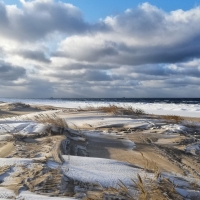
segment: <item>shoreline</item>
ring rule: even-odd
[[[50,106],[64,108],[84,108],[92,106],[95,107],[114,105],[119,106],[124,106],[136,108],[144,110],[145,112],[149,114],[160,115],[174,115],[186,117],[191,117],[200,118],[200,103],[190,104],[185,104],[184,102],[176,104],[177,103],[156,102],[152,103],[152,102],[122,102],[117,102],[95,101],[97,102],[91,101],[77,101],[57,100],[39,99],[41,100],[35,99],[20,99],[21,104],[22,103],[29,104],[33,106],[41,105]],[[16,103],[20,102],[17,100],[16,101],[8,99],[7,98],[7,102]]]

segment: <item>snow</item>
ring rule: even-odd
[[[196,199],[200,199],[200,191],[186,189],[184,188],[185,189],[179,188],[175,188],[178,193],[184,197],[189,200],[190,199],[192,198]]]
[[[153,177],[153,175],[146,172],[142,169],[124,162],[120,162],[115,160],[99,158],[80,157],[74,156],[63,156],[65,162],[61,167],[65,175],[73,180],[90,183],[98,183],[104,187],[117,187],[120,179],[124,184],[129,185],[133,184],[132,179],[137,181],[137,175],[149,177]],[[133,119],[127,116],[115,117],[100,113],[99,114],[94,112],[93,115],[90,113],[83,115],[83,113],[78,113],[75,115],[67,113],[60,113],[59,115],[63,117],[70,124],[78,127],[87,124],[91,125],[93,127],[107,127],[122,126],[130,128],[136,128],[140,127],[145,128],[150,128],[155,126],[156,121],[144,119]],[[30,114],[16,118],[0,119],[0,140],[3,140],[17,133],[19,134],[25,135],[45,132],[50,126],[28,120],[25,119],[30,117],[30,119],[39,114],[49,114],[62,111],[50,111]],[[6,184],[12,181],[11,175],[21,168],[17,166],[31,164],[35,161],[33,159],[19,158],[0,158],[0,167],[8,166],[12,166],[10,171],[0,176],[0,180],[4,180]],[[46,197],[48,196],[39,195],[26,191],[22,191],[19,196],[15,196],[14,192],[6,188],[0,187],[0,199],[8,199],[15,198],[19,200],[30,200],[43,199],[45,200],[50,199],[54,200],[65,199],[73,199],[75,198]],[[186,198],[189,198],[195,195],[200,198],[200,192],[198,191],[186,189],[189,187],[190,180],[184,178],[171,175],[166,175],[176,186],[176,191]],[[165,115],[169,111],[173,114],[176,112],[183,111],[184,115],[190,112],[196,115],[200,116],[200,110],[195,110],[196,108],[191,109],[190,105],[177,105],[175,109],[174,104],[166,105],[160,107],[154,103],[151,107],[152,111],[154,108],[154,115],[158,111]],[[61,104],[61,101],[57,105],[52,103],[49,105],[65,107],[73,107],[77,108],[80,106],[82,107],[90,105],[94,106],[107,105],[105,102],[89,104],[86,102],[65,102]],[[185,126],[178,124],[161,125],[161,128],[169,134],[183,132],[186,128]],[[123,135],[118,135],[114,132],[90,131],[82,131],[83,134],[87,136],[100,137],[98,136],[105,137],[109,136],[114,137],[123,137]],[[197,155],[200,151],[200,143],[196,143],[187,146],[185,151]],[[132,149],[135,144],[129,140],[123,139],[124,144]],[[59,164],[52,161],[48,161],[48,166],[52,168],[56,168],[60,166]],[[145,110],[145,104],[139,104],[135,103],[134,105],[130,104],[135,108],[141,108]],[[114,103],[120,106],[123,106],[119,103]],[[144,107],[137,107],[133,105],[142,106]],[[40,104],[45,104],[42,100]],[[197,107],[200,105],[194,105]],[[128,103],[124,105],[129,105]]]
[[[19,200],[39,200],[37,199],[44,200],[65,200],[63,199],[70,200],[75,200],[75,198],[65,197],[61,198],[63,197],[51,197],[42,195],[38,195],[28,191],[24,191],[20,192],[20,193],[17,197],[13,191],[2,187],[0,187],[0,200],[14,199]]]
[[[200,188],[200,182],[198,178],[196,178],[188,176],[176,175],[172,173],[168,173],[164,172],[163,171],[162,176],[165,178],[169,179],[175,186],[176,191],[181,195],[187,199],[191,199],[191,197],[197,197],[199,200],[200,196],[200,192],[197,188],[197,190],[193,190],[189,189],[191,184],[194,183],[198,185]]]
[[[151,177],[152,175],[146,172],[142,169],[136,167],[127,163],[109,159],[97,158],[70,156],[71,157],[65,156],[63,156],[65,162],[62,166],[62,168],[66,176],[75,180],[83,182],[96,183],[98,183],[104,187],[117,187],[120,182],[118,181],[121,180],[124,184],[129,185],[133,184],[132,180],[130,179],[133,179],[137,181],[137,174],[139,174],[143,177],[144,174],[147,177]],[[49,167],[53,167],[52,163],[48,163]]]
[[[0,167],[9,166],[13,166],[13,165],[17,166],[24,165],[31,163],[32,163],[32,159],[24,158],[0,158]]]
[[[15,193],[11,190],[7,189],[3,187],[0,187],[0,200],[7,199],[13,199],[15,197]]]
[[[182,132],[187,128],[183,125],[177,124],[169,124],[162,126],[162,128],[167,130],[165,131],[168,133],[177,133]]]
[[[58,116],[66,120],[66,122],[69,126],[69,127],[73,129],[77,127],[84,127],[84,126],[96,128],[122,127],[131,128],[149,128],[153,126],[155,126],[154,122],[158,122],[158,120],[151,119],[151,120],[140,118],[142,119],[134,119],[129,116],[111,116],[111,114],[103,113],[96,111],[91,112],[89,111],[85,112],[69,113],[64,111],[59,113],[58,112]]]
[[[111,137],[114,139],[124,138],[122,139],[121,140],[121,141],[126,148],[132,150],[134,147],[135,149],[135,143],[132,141],[126,138],[125,138],[123,134],[115,133],[115,132],[95,131],[97,130],[93,131],[94,130],[88,131],[89,130],[85,131],[81,131],[82,134],[89,137],[97,138],[98,141],[98,138],[102,138],[106,137],[105,138]]]
[[[25,135],[28,134],[41,133],[45,132],[45,131],[49,126],[50,125],[46,125],[30,121],[24,121],[6,120],[0,120],[0,134],[9,133]]]
[[[65,197],[61,198],[63,197],[51,197],[42,195],[38,195],[28,191],[22,191],[18,197],[15,199],[20,200],[39,200],[37,199],[44,200],[75,200],[75,198]]]
[[[192,144],[186,146],[185,151],[186,153],[190,153],[194,155],[200,155],[200,142]]]
[[[44,99],[11,99],[1,98],[2,101],[7,102],[20,102],[29,104],[34,105],[47,105],[60,107],[67,108],[84,108],[90,106],[95,106],[93,107],[100,106],[107,106],[111,104],[113,105],[122,106],[131,106],[134,108],[142,109],[143,110],[147,113],[151,114],[166,115],[175,115],[191,117],[200,117],[200,105],[198,104],[190,104],[182,103],[178,104],[172,103],[156,102],[158,103],[138,102],[133,103],[119,102],[115,102],[109,101],[111,102],[106,102],[100,101],[102,102],[82,101],[75,100],[73,101],[68,100],[50,99],[52,100]]]

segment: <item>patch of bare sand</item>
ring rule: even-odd
[[[160,154],[158,150],[154,147],[148,144],[144,143],[140,140],[136,139],[136,137],[134,133],[128,135],[128,138],[133,141],[136,145],[134,149],[132,150],[131,150],[124,145],[123,140],[118,139],[109,137],[99,138],[95,137],[91,137],[87,138],[89,143],[87,146],[87,148],[91,157],[96,157],[112,159],[126,162],[151,170],[156,170],[156,168],[158,168],[162,171],[181,173],[182,175],[183,171],[184,170],[182,170],[174,164],[168,160],[168,158]]]
[[[5,157],[12,153],[12,152],[14,149],[14,147],[13,142],[5,142],[7,143],[3,143],[1,146],[0,144],[0,157],[4,158]]]
[[[157,116],[114,116],[107,113],[86,111],[87,112],[71,112],[66,115],[65,113],[59,115],[66,117],[67,120],[71,121],[80,128],[90,130],[96,128],[103,131],[112,132],[114,129],[119,135],[123,132],[124,136],[114,137],[102,135],[93,137],[92,135],[87,136],[88,143],[87,148],[90,157],[95,157],[106,158],[129,162],[151,170],[158,168],[161,171],[173,172],[175,173],[186,174],[190,173],[196,176],[200,168],[199,159],[191,155],[187,155],[184,150],[185,146],[183,143],[189,139],[191,134],[185,135],[180,131],[167,133],[168,130],[162,127],[163,124],[173,124],[175,121],[167,121]],[[134,124],[134,119],[136,119],[135,123],[137,123],[137,119],[147,119],[150,121],[155,119],[159,121],[153,121],[154,125],[153,129],[146,127],[128,128],[124,127],[128,131],[122,131],[123,127],[123,120],[128,117],[132,118]],[[132,150],[124,144],[123,137],[127,138],[135,143],[136,147]],[[195,121],[193,122],[200,120],[196,118],[185,118],[185,121],[189,119]],[[119,127],[116,126],[117,122],[121,123]],[[97,126],[101,123],[107,126]],[[110,122],[108,127],[106,122]],[[113,121],[110,121],[111,117]]]

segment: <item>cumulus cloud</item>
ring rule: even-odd
[[[81,11],[77,8],[70,4],[67,4],[60,2],[57,3],[52,0],[37,0],[33,1],[22,1],[22,8],[20,9],[16,7],[12,6],[7,6],[1,2],[0,5],[0,19],[1,29],[0,34],[4,34],[8,37],[21,40],[28,40],[28,41],[41,39],[47,35],[51,34],[53,32],[58,31],[63,32],[69,34],[80,32],[84,32],[87,28],[87,23],[84,22]]]
[[[112,80],[112,76],[108,75],[105,71],[97,70],[84,70],[78,71],[70,70],[72,71],[68,71],[60,73],[60,72],[49,74],[49,75],[54,77],[58,77],[58,78],[63,80],[63,79],[67,80],[78,81],[80,80],[85,83],[85,82],[94,81],[96,82],[101,81],[110,81]]]
[[[37,61],[46,63],[50,63],[51,62],[49,58],[47,57],[43,51],[39,50],[19,50],[21,51],[17,51],[16,53],[21,56],[25,59],[29,59]]]
[[[111,15],[92,24],[86,21],[83,14],[80,9],[70,4],[59,2],[52,0],[35,0],[27,1],[21,0],[21,7],[10,5],[5,5],[6,1],[0,3],[0,79],[2,84],[7,85],[14,85],[18,88],[17,93],[13,90],[12,95],[19,94],[26,97],[50,97],[48,96],[67,97],[120,97],[125,96],[129,97],[178,96],[185,96],[185,91],[184,87],[188,89],[187,93],[191,95],[200,92],[198,77],[200,76],[200,7],[196,7],[187,11],[177,10],[170,12],[166,12],[148,3],[144,3],[135,8],[130,8],[123,12],[117,15]],[[1,94],[7,94],[6,90],[1,90]]]
[[[24,68],[10,65],[9,63],[5,63],[5,62],[0,60],[0,79],[1,83],[6,84],[5,80],[6,81],[14,81],[19,79],[20,78],[24,77],[26,73],[26,70]]]
[[[101,58],[102,62],[111,63],[118,63],[122,65],[137,65],[155,63],[174,63],[200,57],[200,39],[200,30],[199,26],[200,8],[198,7],[188,11],[180,11],[180,10],[169,13],[167,13],[145,2],[136,9],[130,9],[119,15],[112,17],[107,17],[104,22],[110,29],[110,31],[103,34],[100,31],[91,37],[91,35],[83,36],[72,36],[61,42],[58,51],[57,55],[69,57],[75,59],[91,62],[97,61]]]

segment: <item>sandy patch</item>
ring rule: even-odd
[[[0,141],[0,165],[1,169],[0,197],[7,198],[11,197],[2,192],[1,187],[8,188],[7,193],[14,191],[17,199],[35,199],[59,199],[64,196],[66,199],[77,196],[82,200],[86,197],[98,195],[99,199],[113,198],[114,199],[118,198],[121,194],[111,191],[107,192],[109,186],[116,187],[120,179],[128,187],[133,187],[129,190],[137,192],[138,200],[141,195],[136,183],[139,181],[138,174],[146,175],[146,177],[142,177],[145,187],[154,195],[153,189],[148,183],[148,178],[153,178],[157,173],[157,179],[152,181],[156,188],[158,199],[167,199],[169,196],[172,199],[181,199],[180,193],[183,197],[188,190],[190,196],[196,193],[199,189],[199,179],[195,179],[200,172],[199,155],[191,153],[199,139],[198,130],[197,126],[187,126],[187,124],[177,124],[157,118],[144,115],[142,116],[115,115],[108,113],[104,113],[97,111],[83,111],[79,112],[71,109],[59,110],[52,109],[38,113],[26,110],[29,114],[21,116],[17,120],[14,118],[0,120],[1,130],[2,137],[6,137],[6,130],[11,135],[15,135],[16,130],[23,132],[23,137],[15,138],[13,142]],[[48,123],[49,115],[61,117],[66,126],[52,124]],[[10,110],[4,107],[4,112],[19,112],[29,108],[21,108],[17,103],[16,107],[17,111]],[[175,186],[171,183],[175,180],[178,184],[176,193],[173,189]],[[27,191],[17,194],[24,185]],[[169,182],[161,178],[159,180],[159,176],[170,178]],[[45,118],[45,120],[34,121],[37,117]],[[164,197],[163,193],[167,193],[168,197]],[[12,158],[4,158],[9,155]],[[172,173],[178,173],[177,177]],[[156,195],[151,199],[157,199]],[[135,181],[133,185],[131,178]],[[50,198],[49,195],[56,196]],[[188,152],[184,149],[188,148]],[[184,186],[180,184],[184,182]]]
[[[13,142],[6,142],[4,145],[0,146],[0,156],[1,158],[4,157],[8,156],[14,149],[14,147]]]

